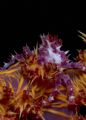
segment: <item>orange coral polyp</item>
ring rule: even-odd
[[[6,68],[6,65],[1,69],[0,74],[0,119],[3,120],[14,120],[21,119],[28,120],[26,119],[41,120],[45,120],[44,112],[48,112],[57,116],[57,120],[59,115],[62,119],[74,120],[78,120],[78,117],[79,118],[77,109],[78,105],[86,105],[86,71],[79,67],[77,67],[76,63],[78,62],[82,63],[82,67],[86,67],[84,63],[83,65],[82,59],[84,59],[83,61],[85,62],[85,54],[84,52],[80,53],[79,58],[77,62],[73,64],[72,63],[68,58],[68,57],[65,52],[60,50],[60,49],[62,42],[55,37],[48,36],[42,35],[41,38],[43,43],[42,44],[39,48],[33,49],[35,50],[31,52],[27,46],[23,48],[23,54],[12,57],[12,60],[15,62],[10,62],[8,67],[8,64]],[[65,110],[65,109],[69,110],[70,114]],[[64,109],[64,112],[61,110]],[[81,118],[84,120],[84,117]],[[84,58],[83,56],[82,54],[84,54]],[[61,60],[60,62],[58,61]],[[32,119],[31,117],[32,114]]]

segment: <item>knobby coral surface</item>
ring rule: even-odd
[[[0,120],[86,120],[85,116],[79,115],[78,114],[81,105],[82,105],[86,106],[86,50],[79,50],[79,54],[76,58],[75,62],[70,60],[68,57],[68,51],[63,51],[60,49],[62,46],[62,41],[56,36],[52,36],[48,34],[49,35],[42,35],[41,37],[42,43],[39,47],[37,46],[31,51],[28,46],[23,47],[23,51],[22,54],[11,55],[13,56],[9,62],[10,63],[5,63],[3,67],[0,68]],[[85,41],[86,35],[80,32],[82,36],[81,36],[84,41]]]

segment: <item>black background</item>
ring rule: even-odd
[[[7,62],[11,54],[14,54],[14,51],[21,53],[22,51],[22,47],[25,46],[26,42],[30,47],[32,50],[34,46],[35,46],[37,42],[40,43],[41,43],[40,37],[40,34],[49,34],[47,33],[58,35],[63,41],[63,49],[66,50],[70,50],[71,56],[72,57],[73,57],[77,54],[76,49],[84,49],[86,46],[78,36],[79,35],[78,30],[82,31],[82,32],[86,33],[86,28],[85,7],[85,3],[79,2],[79,1],[75,3],[75,2],[68,1],[64,2],[62,1],[58,2],[52,1],[54,2],[48,1],[42,1],[44,0],[38,1],[34,1],[30,0],[30,1],[26,2],[28,1],[14,3],[8,4],[8,0],[6,5],[5,3],[4,5],[6,6],[7,4],[8,8],[8,9],[1,9],[0,14],[0,21],[1,19],[0,26],[0,64],[2,65],[5,61]],[[1,6],[4,8],[3,5]],[[25,9],[20,9],[23,8]]]

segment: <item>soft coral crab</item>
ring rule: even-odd
[[[3,120],[25,120],[29,119],[36,120],[42,120],[51,119],[49,114],[46,118],[48,112],[57,116],[58,117],[54,118],[54,115],[52,119],[68,120],[78,120],[77,113],[77,109],[78,105],[82,104],[86,104],[86,99],[85,95],[86,91],[85,87],[86,85],[86,71],[85,67],[86,67],[80,60],[75,62],[70,62],[72,61],[68,59],[67,52],[65,52],[60,49],[62,45],[62,41],[57,38],[59,37],[55,36],[52,36],[48,34],[49,35],[45,35],[41,36],[42,42],[42,44],[38,47],[40,48],[36,47],[33,51],[30,51],[29,47],[27,46],[23,48],[23,53],[12,56],[11,61],[3,66],[0,71],[0,119]],[[81,93],[83,90],[83,94]]]

